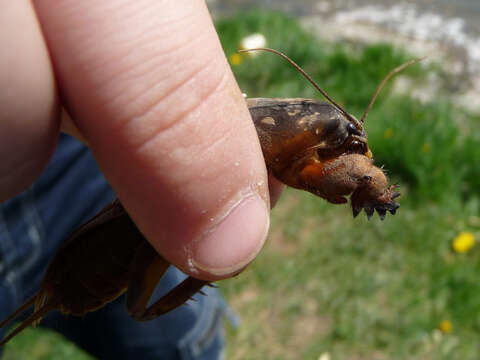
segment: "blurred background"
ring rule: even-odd
[[[227,359],[316,359],[320,360],[453,359],[478,359],[480,340],[480,249],[476,242],[480,235],[480,77],[480,3],[476,0],[426,0],[411,2],[363,0],[328,1],[322,0],[210,0],[208,4],[213,14],[221,41],[242,90],[250,97],[322,97],[298,73],[281,59],[270,53],[247,56],[235,53],[240,47],[267,46],[282,51],[304,68],[332,97],[358,118],[362,115],[377,85],[391,69],[414,57],[428,55],[428,59],[409,68],[390,81],[379,97],[365,124],[376,165],[384,165],[392,182],[400,183],[400,210],[382,222],[377,215],[369,222],[363,212],[357,219],[352,219],[350,206],[332,205],[305,192],[287,190],[272,214],[270,237],[261,255],[238,277],[218,284],[241,319],[240,328],[227,327]],[[30,330],[7,346],[4,359],[88,359],[86,355],[51,334],[36,330]]]

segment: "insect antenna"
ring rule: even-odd
[[[304,76],[324,97],[331,103],[341,112],[361,131],[363,131],[362,123],[357,120],[354,116],[350,114],[340,105],[336,102],[315,82],[310,75],[309,75],[297,64],[286,55],[279,51],[269,48],[253,48],[251,49],[246,49],[238,50],[239,53],[254,51],[265,51],[273,53],[278,55],[284,59],[288,62]]]
[[[23,304],[13,313],[6,319],[0,323],[0,328],[4,327],[6,325],[12,321],[18,316],[33,305],[36,300],[38,294],[35,294]]]
[[[406,68],[407,67],[413,64],[421,61],[425,59],[427,57],[422,57],[420,58],[416,58],[402,64],[391,71],[381,82],[376,89],[374,94],[371,99],[369,104],[365,112],[359,122],[363,125],[367,116],[371,109],[378,95],[382,89],[389,79]]]
[[[52,304],[48,304],[48,303],[43,306],[37,310],[24,321],[7,336],[0,342],[0,347],[4,345],[11,339],[23,330],[28,326],[36,322],[48,312],[54,309],[56,307]],[[21,312],[26,309],[25,305],[26,304],[32,305],[32,299],[30,299],[18,310],[6,320],[10,320],[9,321],[13,318]],[[1,325],[4,326],[8,321],[4,321]],[[35,297],[32,298],[35,300]],[[19,310],[22,309],[20,312]]]

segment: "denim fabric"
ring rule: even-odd
[[[0,317],[4,318],[38,290],[45,269],[58,247],[76,227],[92,216],[105,205],[114,199],[114,194],[99,171],[90,151],[68,136],[62,135],[56,152],[46,170],[37,182],[26,191],[15,198],[0,204]],[[222,357],[223,339],[222,315],[231,313],[215,288],[205,288],[207,296],[197,295],[196,300],[152,321],[146,322],[136,322],[128,316],[123,296],[96,312],[88,314],[81,318],[63,315],[58,312],[54,312],[45,317],[40,324],[60,332],[96,357],[102,359],[218,359]],[[161,281],[154,295],[154,299],[180,282],[186,276],[172,267]],[[6,330],[2,329],[0,336],[4,336]],[[88,258],[85,263],[88,268]]]

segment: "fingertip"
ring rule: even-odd
[[[193,272],[199,272],[208,280],[215,280],[231,276],[237,273],[252,261],[258,254],[262,248],[268,233],[269,225],[269,211],[265,202],[258,194],[252,194],[236,204],[220,222],[207,230],[203,237],[192,244],[191,263]]]

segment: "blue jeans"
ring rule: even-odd
[[[58,247],[76,227],[92,216],[116,197],[100,172],[90,151],[68,136],[62,135],[56,152],[46,170],[35,184],[15,198],[0,204],[0,319],[4,318],[38,290],[45,269]],[[206,287],[207,296],[196,295],[196,302],[190,302],[163,316],[148,322],[135,322],[127,313],[123,296],[96,312],[90,313],[81,318],[63,315],[58,312],[52,312],[43,319],[40,325],[57,331],[73,341],[95,357],[102,359],[221,359],[223,349],[223,336],[222,315],[233,315],[217,291]],[[175,268],[171,268],[160,282],[154,298],[179,283],[186,276]],[[1,338],[5,335],[5,328],[0,333]],[[84,261],[88,268],[88,258]]]

